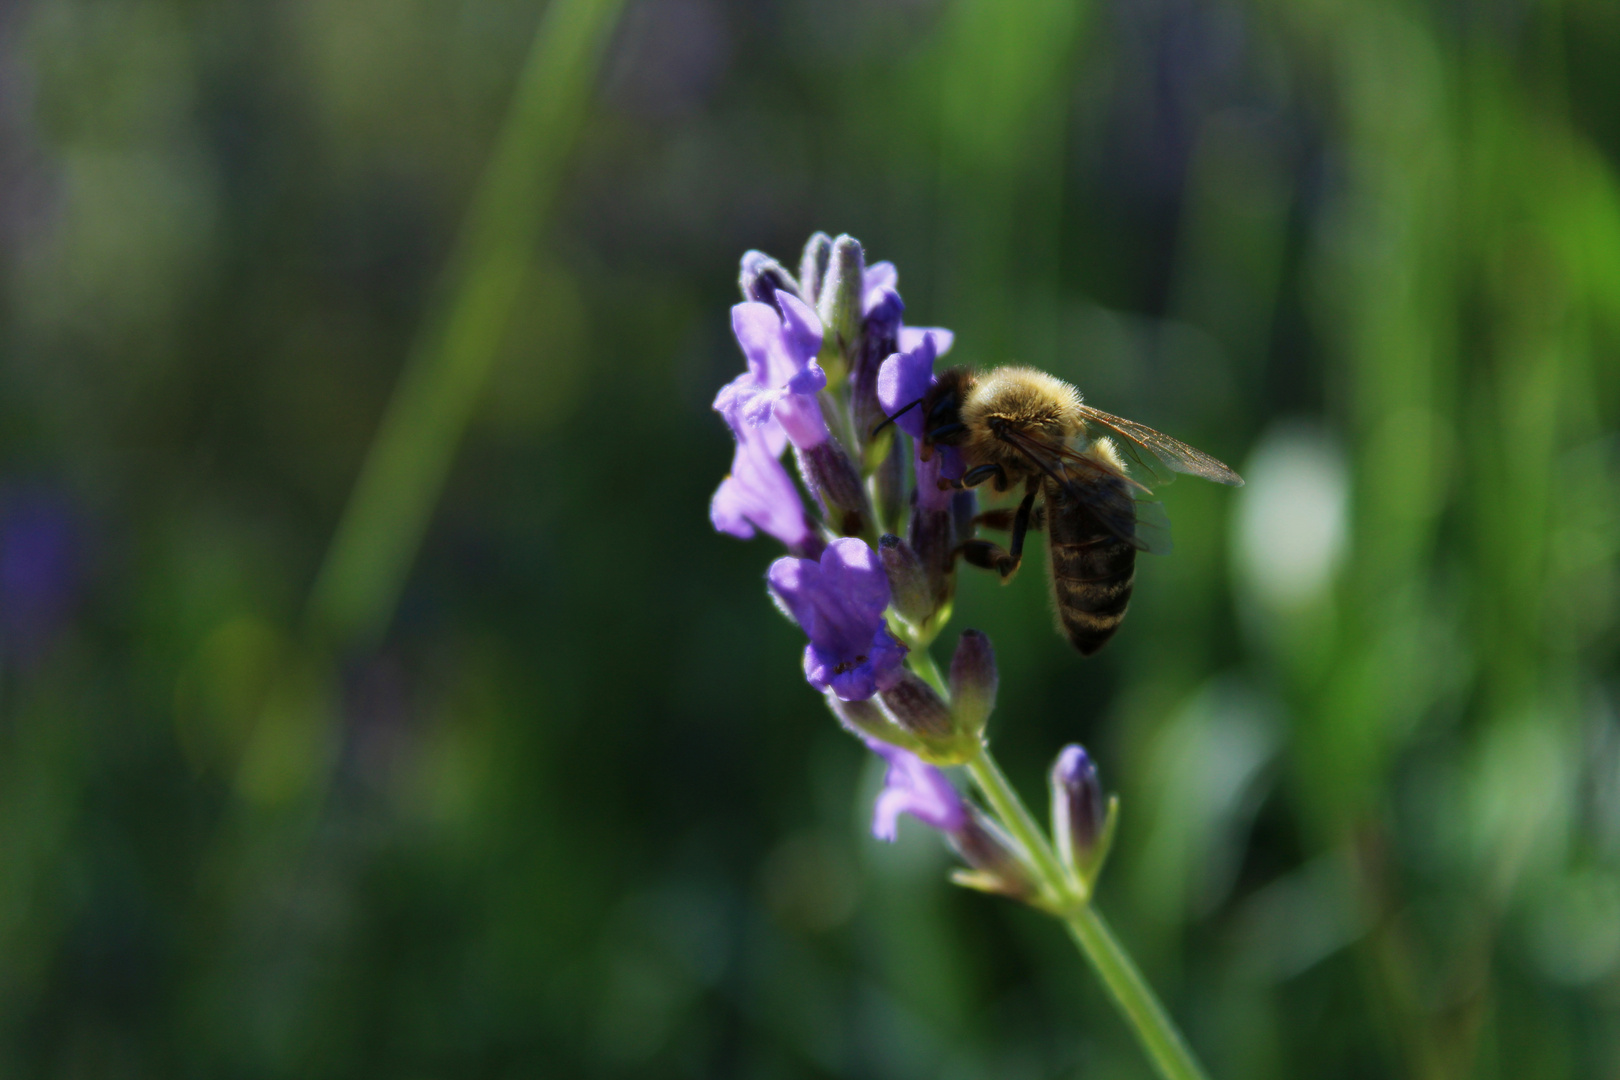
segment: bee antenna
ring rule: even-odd
[[[873,429],[872,437],[874,437],[886,427],[894,422],[899,417],[911,409],[921,404],[922,399],[920,398],[914,400],[900,409],[895,413],[886,417],[882,422]]]

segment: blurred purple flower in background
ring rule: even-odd
[[[890,601],[890,586],[884,569],[876,553],[860,539],[847,537],[833,541],[818,560],[786,557],[774,561],[767,575],[771,591],[810,638],[803,657],[806,679],[819,691],[831,690],[844,701],[864,700],[900,681],[906,648],[889,633],[883,612]]]
[[[884,786],[874,804],[872,835],[889,843],[897,839],[898,816],[907,813],[931,828],[952,834],[960,832],[968,824],[968,813],[962,798],[940,769],[926,763],[914,754],[900,747],[874,739],[866,739],[867,745],[888,763]]]
[[[4,651],[28,663],[37,659],[70,616],[78,592],[79,574],[78,540],[74,514],[64,499],[51,493],[40,491],[15,494],[0,500],[0,632],[4,639]]]

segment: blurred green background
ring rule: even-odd
[[[1125,810],[1100,902],[1217,1077],[1588,1077],[1620,1075],[1620,721],[1615,708],[1620,515],[1620,6],[1595,0],[280,0],[9,0],[0,9],[0,1065],[5,1077],[1146,1077],[1147,1063],[1056,924],[945,883],[946,853],[914,822],[891,849],[866,835],[877,771],[799,677],[800,635],[765,602],[770,545],[714,535],[705,513],[731,444],[708,402],[742,362],[728,329],[738,256],[756,246],[792,263],[811,230],[848,231],[899,267],[909,323],[953,327],[959,362],[1028,361],[1077,382],[1097,405],[1169,431],[1233,463],[1250,481],[1237,493],[1186,480],[1165,491],[1178,549],[1141,565],[1133,613],[1109,650],[1082,663],[1052,631],[1041,575],[963,580],[955,624],[989,631],[1003,667],[995,747],[1031,801],[1060,743],[1085,741]]]

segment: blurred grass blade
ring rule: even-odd
[[[308,614],[312,631],[335,646],[364,641],[380,634],[391,615],[465,427],[484,386],[588,102],[603,49],[623,0],[553,0],[543,15],[486,172],[474,196],[433,307],[426,316],[361,471],[314,587]]]

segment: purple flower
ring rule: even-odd
[[[875,316],[882,317],[889,313],[877,311],[881,307],[896,308],[891,312],[896,320],[905,306],[900,301],[897,285],[898,281],[897,270],[891,262],[883,261],[868,267],[863,277],[863,316],[870,320]],[[898,346],[900,351],[909,352],[919,347],[928,335],[933,335],[937,355],[942,356],[951,350],[955,334],[943,328],[902,327],[898,330]]]
[[[867,267],[863,276],[863,315],[869,315],[874,307],[883,300],[885,292],[897,295],[898,273],[892,262],[884,261]]]
[[[969,824],[969,815],[964,801],[942,772],[903,748],[868,738],[867,745],[888,763],[884,786],[874,805],[872,832],[876,838],[891,842],[896,839],[898,819],[901,814],[908,814],[932,828],[951,834],[961,833]]]
[[[912,404],[921,399],[936,380],[933,370],[937,354],[935,336],[926,332],[918,346],[892,354],[882,363],[878,378],[878,396],[880,405],[889,416],[908,406],[913,406],[894,420],[895,425],[915,438],[922,438],[925,419],[920,408]]]
[[[824,335],[820,319],[802,300],[784,291],[774,296],[781,310],[770,304],[751,301],[735,305],[732,310],[733,331],[748,363],[748,370],[723,388],[713,403],[736,431],[742,424],[766,429],[770,446],[779,453],[784,438],[805,450],[825,442],[829,434],[816,396],[827,384],[827,376],[815,359]]]
[[[66,501],[49,492],[27,492],[7,499],[0,509],[0,637],[25,660],[38,660],[54,634],[67,622],[76,603],[79,584],[79,548],[75,516]]]
[[[915,443],[915,470],[917,489],[917,505],[923,509],[936,512],[950,510],[956,491],[951,487],[941,487],[941,481],[959,481],[966,471],[958,448],[949,446],[936,446],[928,459],[923,459],[920,441]]]
[[[904,349],[885,360],[878,374],[878,403],[890,417],[902,409],[907,410],[895,418],[894,425],[917,441],[917,504],[928,510],[943,510],[951,499],[951,493],[939,486],[940,479],[961,480],[963,471],[962,454],[953,446],[936,446],[927,461],[922,456],[923,417],[922,409],[911,403],[920,399],[934,383],[934,360],[939,354],[937,347],[939,330],[926,332],[915,348]]]
[[[773,453],[765,430],[742,428],[737,431],[738,440],[730,473],[719,485],[711,501],[711,521],[717,530],[744,539],[753,538],[756,526],[794,550],[809,551],[817,542],[798,490],[778,457],[780,447]]]
[[[791,617],[804,629],[810,640],[803,657],[807,680],[819,691],[830,689],[843,701],[864,700],[898,683],[906,650],[888,631],[883,612],[891,599],[887,577],[877,554],[859,538],[847,537],[833,541],[818,560],[787,557],[774,561],[768,573],[769,586]]]
[[[954,333],[948,329],[936,327],[901,327],[899,335],[899,346],[901,351],[909,351],[917,348],[928,338],[933,338],[937,356],[942,356],[949,352],[954,342]]]

